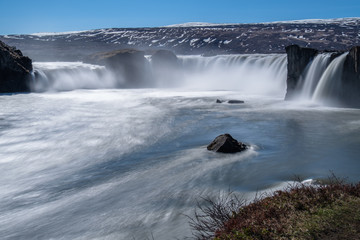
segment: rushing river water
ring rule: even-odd
[[[246,95],[238,91],[204,91],[164,89],[78,90],[68,92],[1,95],[0,130],[0,239],[147,239],[176,239],[191,235],[186,215],[192,215],[197,200],[204,196],[217,196],[229,189],[244,194],[250,198],[254,193],[282,185],[299,177],[303,179],[326,179],[332,172],[353,182],[360,180],[360,110],[325,107],[309,103],[284,102],[281,97]],[[227,155],[207,151],[206,147],[218,134],[229,133],[235,138],[251,144],[251,149],[242,153]],[[246,104],[216,104],[216,99],[242,99]]]

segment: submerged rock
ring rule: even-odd
[[[240,100],[228,100],[227,103],[232,104],[241,104],[245,102],[241,100]],[[226,101],[222,100],[218,99],[217,98],[216,103],[222,103]]]
[[[231,104],[241,104],[245,102],[241,100],[240,100],[229,100],[228,103]]]
[[[31,77],[32,67],[32,60],[25,56],[23,56],[22,52],[14,47],[11,47],[0,41],[0,92],[3,93],[26,92],[30,92],[29,81],[33,78]]]
[[[249,148],[248,147],[247,145],[241,142],[239,142],[230,135],[231,134],[226,133],[218,136],[207,146],[207,150],[212,151],[224,153],[234,153],[243,151]]]

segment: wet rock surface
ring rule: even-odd
[[[208,151],[212,151],[224,153],[235,153],[243,151],[249,148],[248,147],[247,145],[234,139],[230,134],[226,133],[218,136],[207,146]]]
[[[29,83],[32,78],[31,74],[32,70],[32,60],[25,56],[23,56],[22,52],[14,47],[11,47],[0,41],[0,93],[5,93],[26,92],[30,91]]]

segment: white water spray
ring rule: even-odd
[[[178,56],[180,64],[177,69],[172,69],[171,73],[165,71],[154,76],[152,69],[144,69],[144,73],[150,76],[148,82],[142,87],[177,87],[189,89],[206,90],[238,90],[247,94],[278,96],[283,97],[285,93],[286,85],[286,55],[282,54],[272,54],[268,55],[260,54],[247,54],[243,55],[222,55],[209,57],[195,56]],[[32,87],[33,91],[39,92],[44,91],[64,91],[78,89],[117,88],[127,86],[124,77],[118,74],[116,75],[105,67],[77,62],[73,63],[51,62],[53,63],[34,63],[36,76],[36,80]],[[151,57],[146,59],[151,62]]]
[[[31,87],[34,92],[53,91],[67,91],[77,89],[84,89],[115,88],[117,85],[117,80],[111,72],[106,70],[105,67],[96,65],[87,64],[79,62],[34,62],[35,75],[35,81]]]
[[[341,78],[343,66],[345,60],[348,53],[346,52],[335,59],[331,62],[325,71],[322,75],[316,88],[313,95],[312,100],[317,102],[332,99],[338,95],[340,87],[341,87]]]
[[[304,80],[300,95],[300,98],[306,100],[311,98],[318,83],[322,75],[326,69],[329,63],[331,55],[331,53],[326,53],[324,54],[320,54],[316,56],[309,66],[305,70],[304,77],[305,75]]]
[[[260,54],[247,54],[245,55],[223,55],[210,57],[188,56],[184,56],[180,57],[183,65],[186,70],[184,78],[184,87],[190,88],[210,90],[236,90],[246,94],[267,95],[283,97],[285,93],[286,85],[286,55],[280,54],[272,54],[268,55]]]

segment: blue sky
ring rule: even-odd
[[[247,1],[237,0],[179,0],[175,1],[153,0],[131,0],[127,1],[117,0],[63,0],[59,1],[43,0],[0,0],[0,34],[13,34],[43,32],[54,32],[84,30],[117,27],[150,27],[189,22],[234,23],[246,23],[322,18],[360,17],[360,0],[302,0],[298,1],[284,0],[253,0]]]

